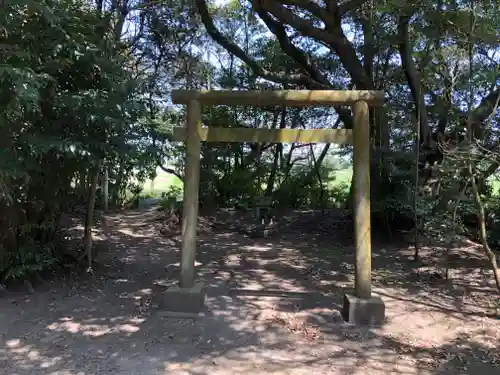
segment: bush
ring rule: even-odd
[[[178,206],[177,202],[179,201],[179,198],[182,198],[182,188],[181,188],[177,186],[171,186],[167,192],[163,192],[162,194],[162,198],[160,202],[161,209],[166,212],[170,211]]]
[[[51,268],[57,263],[56,253],[54,255],[54,247],[50,244],[41,244],[33,241],[29,241],[15,249],[8,250],[4,248],[0,249],[0,281],[10,281],[27,279],[31,277],[35,274]]]
[[[178,198],[182,198],[183,190],[181,187],[173,185],[167,191],[162,193],[161,196],[163,198],[175,198],[178,200],[180,199]]]
[[[330,198],[330,202],[331,200],[335,206],[339,206],[341,204],[345,203],[348,199],[349,198],[350,186],[347,182],[342,182],[340,183],[335,185],[329,188],[329,192],[328,193]]]

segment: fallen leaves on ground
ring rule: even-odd
[[[473,362],[480,362],[498,367],[500,367],[500,352],[497,347],[489,348],[473,347],[469,344],[462,344],[458,342],[452,345],[440,346],[436,344],[426,342],[422,342],[408,336],[404,336],[394,337],[388,336],[386,341],[390,341],[390,345],[400,356],[417,362],[419,366],[435,369],[444,365],[452,362],[465,368]],[[481,344],[479,340],[478,345]]]
[[[292,314],[277,314],[270,319],[269,320],[269,324],[276,324],[282,326],[289,331],[295,333],[300,334],[304,337],[309,340],[316,340],[320,338],[320,333],[318,328],[312,325],[308,324],[301,319],[297,317]]]

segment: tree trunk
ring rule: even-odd
[[[316,159],[315,164],[316,166],[319,171],[324,160],[328,153],[331,144],[326,144],[323,148],[318,158]],[[309,172],[307,176],[304,180],[303,186],[305,186],[312,185],[314,181],[314,177],[317,175],[316,172],[316,167]]]
[[[282,152],[282,145],[283,144],[279,143],[275,145],[275,149],[273,165],[268,181],[265,194],[267,196],[271,196],[273,192],[277,173],[279,164],[279,159]],[[286,126],[286,109],[283,108],[281,111],[280,129],[284,129]],[[273,123],[273,127],[274,129],[278,118],[277,116],[278,112],[275,112]]]
[[[120,199],[121,187],[123,183],[124,172],[125,168],[124,161],[120,160],[119,163],[120,163],[120,167],[118,172],[116,176],[116,182],[114,186],[113,195],[113,204],[115,207],[120,205]]]
[[[84,245],[83,254],[87,256],[88,263],[88,267],[87,271],[92,274],[92,234],[93,218],[96,196],[97,188],[102,164],[102,160],[98,160],[94,173],[92,178],[87,206],[87,213],[85,222],[84,237]],[[89,175],[91,172],[89,169]]]
[[[476,205],[480,239],[483,247],[483,250],[489,261],[491,267],[498,292],[500,295],[500,274],[495,253],[491,249],[488,244],[486,226],[485,213],[484,206],[481,199],[474,176],[472,166],[472,164],[469,160],[468,170],[475,202]]]
[[[277,144],[275,147],[274,159],[273,164],[268,180],[265,194],[266,196],[270,196],[273,194],[276,177],[277,172],[279,163],[277,162],[279,161],[280,149],[281,144]]]
[[[105,212],[107,212],[109,208],[109,178],[108,165],[104,166],[103,177],[103,184],[102,188],[103,194],[103,207]]]
[[[316,157],[314,153],[314,149],[312,145],[310,145],[310,150],[312,158],[314,171],[315,171],[316,177],[320,186],[320,198],[319,196],[320,203],[320,207],[322,211],[322,215],[324,215],[325,211],[324,202],[324,190],[323,181],[321,175],[320,164],[317,163],[317,161]]]
[[[405,16],[401,16],[399,22],[398,26],[399,48],[403,69],[413,97],[415,105],[417,118],[419,123],[420,134],[419,138],[421,143],[428,143],[430,134],[428,122],[427,108],[424,99],[424,93],[421,84],[421,77],[413,61],[411,46],[409,38],[409,29],[410,15]]]

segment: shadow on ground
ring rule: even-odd
[[[339,311],[343,289],[352,285],[353,249],[333,236],[284,235],[279,238],[254,240],[232,233],[204,231],[199,240],[198,275],[207,284],[207,307],[204,318],[190,319],[165,316],[161,308],[162,291],[178,278],[179,238],[160,237],[154,225],[157,219],[153,211],[118,214],[110,217],[108,238],[110,245],[94,278],[89,277],[77,283],[51,284],[44,291],[28,296],[11,296],[0,301],[0,371],[6,374],[74,375],[105,374],[194,374],[308,374],[314,371],[323,374],[499,374],[500,321],[494,318],[487,304],[495,301],[489,285],[475,268],[453,268],[454,276],[470,277],[451,284],[435,283],[422,277],[412,279],[405,249],[384,247],[373,252],[375,288],[387,304],[387,325],[378,329],[364,329],[343,323]],[[461,283],[468,283],[469,295],[458,297]]]

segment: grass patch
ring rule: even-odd
[[[165,173],[162,169],[157,169],[157,176],[154,181],[148,180],[145,182],[144,187],[143,194],[148,194],[152,196],[160,196],[161,193],[169,191],[173,186],[183,188],[183,182],[175,176]],[[328,183],[328,188],[334,188],[345,184],[350,185],[353,172],[352,167],[334,171],[330,173],[330,177]],[[495,175],[490,177],[489,181],[491,182],[493,189],[494,195],[500,195],[500,175]],[[266,189],[264,185],[262,189]]]
[[[157,177],[153,180],[147,180],[143,186],[143,191],[141,195],[155,197],[159,197],[162,193],[170,191],[174,187],[183,188],[183,182],[177,177],[167,173],[160,169],[157,169]],[[348,168],[341,170],[333,171],[330,175],[328,183],[328,189],[334,189],[345,185],[349,186],[352,178],[352,168]],[[500,182],[497,181],[498,188],[500,186]],[[263,189],[265,189],[264,185]]]
[[[144,185],[142,194],[147,194],[156,197],[160,196],[164,192],[168,192],[173,186],[178,187],[182,189],[184,183],[180,179],[172,175],[165,172],[159,168],[157,171],[157,177],[153,180],[147,180]]]
[[[329,188],[338,186],[344,184],[350,185],[352,179],[353,171],[351,167],[348,168],[334,171],[330,173],[330,179],[328,183]]]

